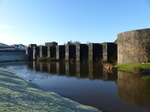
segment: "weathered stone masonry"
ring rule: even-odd
[[[45,43],[45,46],[40,47],[39,45],[40,50],[39,51],[38,46],[35,45],[37,44],[30,44],[29,47],[27,47],[26,51],[27,59],[31,61],[32,60],[36,60],[36,56],[45,57],[43,56],[51,58],[54,57],[58,60],[63,60],[63,59],[68,61],[71,59],[73,59],[77,61],[90,61],[103,60],[107,62],[111,62],[113,60],[117,60],[118,64],[137,63],[150,62],[150,29],[138,29],[140,30],[126,31],[128,32],[119,33],[118,36],[116,43],[118,44],[113,43],[109,43],[105,42],[100,44],[98,43],[83,44],[69,45],[57,45],[57,43],[55,42],[51,42]]]
[[[150,29],[141,29],[139,30],[128,31],[126,32],[120,33],[119,32],[117,41],[118,47],[118,64],[136,63],[149,62],[150,62]]]
[[[111,62],[111,59],[114,55],[115,57],[117,56],[116,51],[117,53],[117,49],[116,44],[112,43],[101,43],[103,44],[97,43],[84,44],[66,45],[57,45],[57,43],[51,42],[53,43],[48,42],[50,43],[46,43],[45,46],[37,46],[33,44],[28,46],[26,50],[26,54],[27,56],[29,61],[38,59],[37,58],[37,57],[41,57],[56,58],[56,60],[61,61],[63,60],[68,61],[74,61],[74,60],[78,62],[81,61],[99,61],[103,59],[106,61]],[[34,45],[34,47],[32,46]]]

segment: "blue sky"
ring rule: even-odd
[[[0,42],[7,44],[19,44],[21,43],[27,45],[32,43],[40,45],[46,42],[56,41],[60,46],[69,41],[78,41],[82,43],[86,43],[93,42],[93,43],[112,42],[117,39],[117,34],[123,32],[137,29],[150,28],[150,0],[0,0]]]

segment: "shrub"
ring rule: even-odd
[[[47,61],[47,58],[45,57],[39,57],[38,56],[37,61]]]
[[[59,61],[54,57],[53,57],[48,60],[50,61]]]

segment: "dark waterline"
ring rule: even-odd
[[[60,62],[54,63],[38,63],[32,62],[28,63],[22,62],[9,62],[5,63],[0,63],[0,66],[6,68],[10,69],[14,71],[21,77],[26,80],[32,80],[33,83],[35,83],[40,86],[44,89],[46,90],[55,92],[63,96],[71,99],[83,104],[92,106],[97,108],[105,112],[149,112],[150,110],[150,79],[145,79],[138,76],[133,75],[120,72],[118,73],[108,73],[104,70],[103,66],[99,63],[58,63]]]

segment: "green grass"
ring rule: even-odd
[[[149,76],[144,76],[141,78],[150,78],[150,74]]]
[[[132,63],[130,64],[126,64],[113,66],[119,69],[118,70],[130,72],[130,70],[134,67],[139,67],[143,69],[146,73],[148,72],[149,74],[150,70],[150,63],[144,63],[146,64],[138,63]]]

